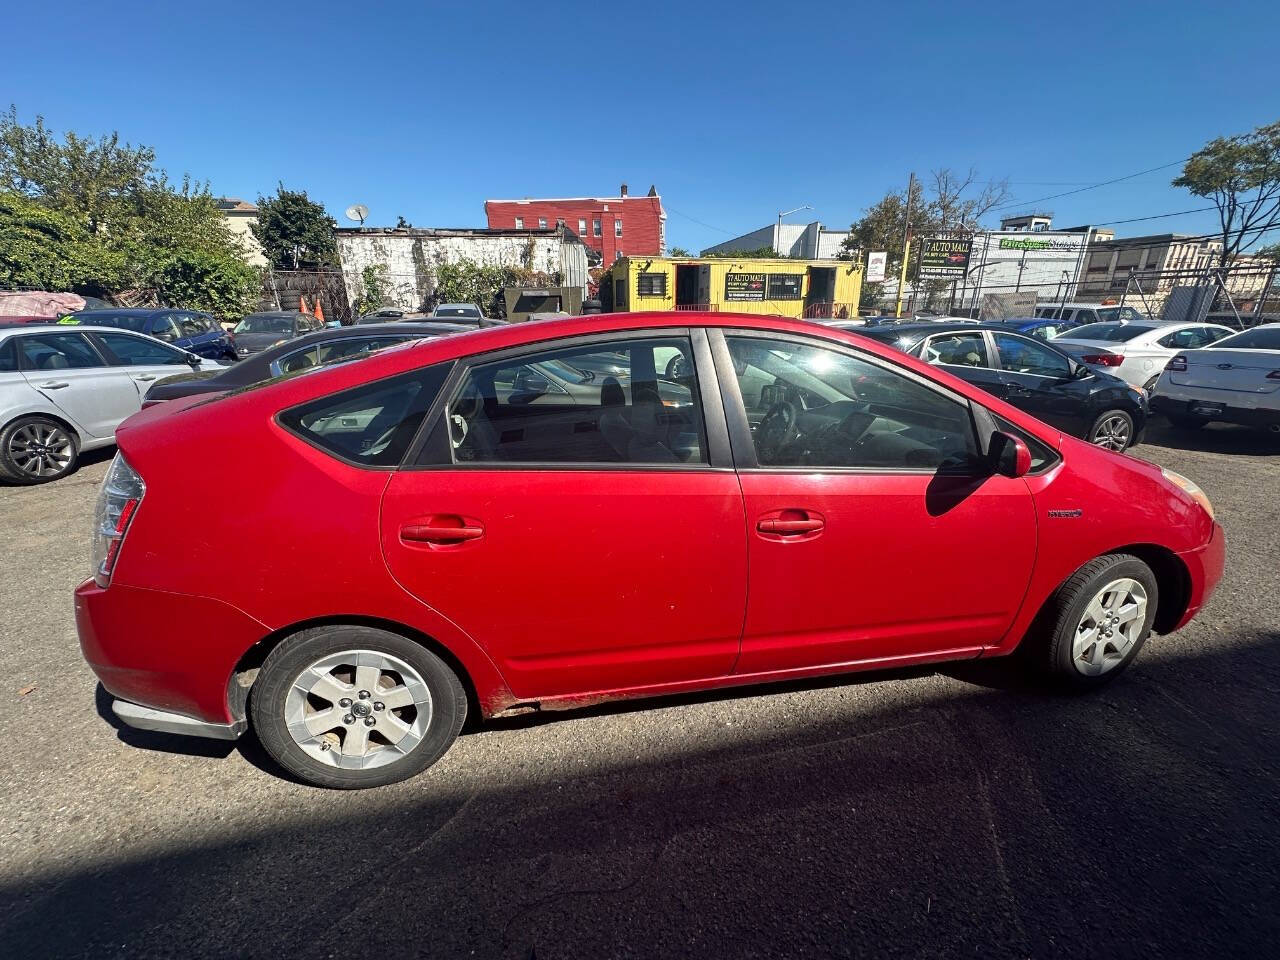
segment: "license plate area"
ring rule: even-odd
[[[1190,412],[1196,415],[1205,416],[1220,415],[1223,411],[1223,404],[1217,403],[1193,402],[1190,408]]]

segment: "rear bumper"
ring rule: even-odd
[[[1181,391],[1176,395],[1156,394],[1151,399],[1152,412],[1165,415],[1197,417],[1207,421],[1224,422],[1248,426],[1265,427],[1280,425],[1280,406],[1244,406],[1227,401],[1238,399],[1241,395],[1230,391],[1206,391],[1192,393]],[[1274,404],[1276,399],[1270,395],[1265,395],[1264,400]],[[1203,410],[1210,404],[1215,411],[1206,415]]]
[[[230,712],[227,691],[236,665],[244,653],[270,632],[269,628],[231,606],[217,600],[114,584],[103,590],[90,579],[75,590],[76,623],[83,655],[108,692],[129,704],[115,711],[128,724],[145,728],[197,733],[203,724],[233,729],[245,719]]]
[[[1215,521],[1209,542],[1203,547],[1177,555],[1185,564],[1190,576],[1190,594],[1188,606],[1172,630],[1179,629],[1187,624],[1211,598],[1222,576],[1225,566],[1225,533],[1223,527]]]
[[[112,707],[113,713],[124,723],[134,728],[176,734],[235,741],[247,728],[247,720],[240,719],[230,723],[210,723],[176,713],[163,711],[122,700],[114,700]]]

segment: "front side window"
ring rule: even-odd
[[[181,314],[176,318],[182,336],[187,338],[201,336],[209,332],[210,326],[208,319],[197,314]]]
[[[922,357],[926,362],[934,364],[986,367],[991,366],[988,356],[985,340],[981,333],[951,333],[930,338],[925,344]]]
[[[834,350],[786,341],[730,336],[728,343],[760,466],[847,467],[899,470],[934,469],[948,463],[969,463],[977,456],[977,445],[967,404],[895,371]]]
[[[1071,364],[1067,358],[1053,349],[1026,338],[996,332],[994,336],[1000,359],[1000,369],[1009,372],[1056,378],[1068,378],[1071,374]]]
[[[123,365],[180,365],[187,363],[187,357],[183,352],[156,341],[121,333],[100,333],[99,337]]]
[[[172,315],[166,315],[155,318],[151,326],[151,335],[167,342],[173,342],[184,336],[180,327]]]
[[[316,446],[344,460],[363,466],[394,466],[400,463],[449,371],[450,364],[437,364],[412,373],[373,382],[280,413],[280,421],[287,428]]]
[[[1059,327],[1051,324],[1035,328],[1031,331],[1032,335],[1040,339],[1046,340],[1051,339],[1059,332]]]
[[[689,339],[682,337],[624,340],[547,351],[472,367],[448,405],[447,414],[454,461],[458,463],[699,464],[707,462],[705,434]]]
[[[81,333],[58,333],[24,336],[19,339],[23,366],[27,370],[77,369],[103,367],[105,363]]]

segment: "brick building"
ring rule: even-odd
[[[488,200],[484,204],[489,229],[518,230],[552,229],[562,226],[576,233],[590,250],[598,254],[605,265],[623,256],[661,256],[665,251],[665,213],[655,187],[651,186],[647,196],[630,196],[626,184],[621,184],[619,196],[548,199]]]

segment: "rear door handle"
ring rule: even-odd
[[[152,381],[157,379],[157,375],[153,374],[142,374],[140,375],[134,375],[134,380],[142,382]]]
[[[400,528],[400,536],[403,541],[411,543],[422,543],[440,546],[453,545],[480,539],[484,534],[484,527],[479,521],[456,516],[438,515],[407,523]]]
[[[48,381],[38,385],[42,389],[47,389],[54,390],[68,387],[70,384],[64,381]]]
[[[792,508],[769,512],[758,519],[756,527],[758,533],[763,539],[776,541],[805,540],[820,535],[825,527],[825,520],[821,514],[808,510]]]

